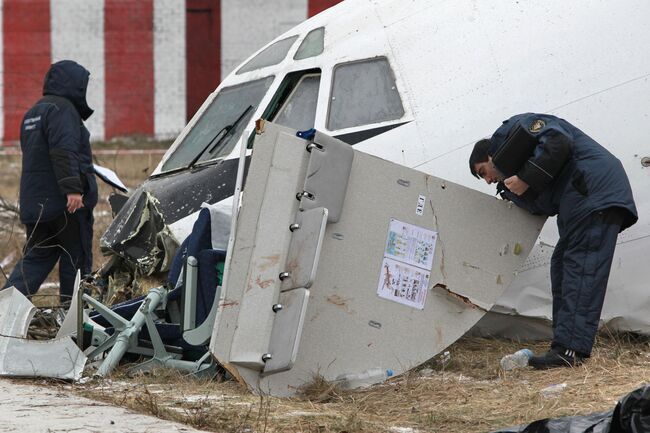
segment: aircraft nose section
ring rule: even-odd
[[[150,178],[135,190],[116,215],[113,221],[101,238],[101,248],[103,252],[117,255],[147,275],[157,272],[167,270],[176,248],[184,239],[181,233],[171,232],[168,227],[199,211],[203,203],[214,204],[232,196],[235,188],[238,159],[231,159],[215,164],[161,177]],[[188,223],[188,232],[192,225],[193,221]],[[249,157],[246,162],[245,170],[248,166]]]

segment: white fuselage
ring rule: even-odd
[[[618,319],[615,324],[621,329],[650,333],[650,319],[643,318],[650,305],[645,289],[650,274],[642,252],[650,249],[650,194],[648,190],[650,171],[641,161],[650,155],[650,146],[646,130],[650,122],[650,58],[642,51],[650,37],[650,3],[640,0],[625,0],[616,4],[583,0],[568,3],[557,0],[541,2],[519,2],[508,0],[490,2],[430,0],[348,0],[296,27],[269,44],[297,35],[285,58],[274,65],[239,74],[232,72],[207,100],[164,157],[157,174],[222,89],[272,76],[272,82],[252,115],[253,120],[264,116],[289,74],[305,71],[320,77],[313,127],[336,137],[384,128],[388,130],[357,143],[354,148],[490,194],[495,189],[469,175],[468,157],[476,140],[489,136],[507,117],[524,112],[550,113],[566,119],[598,141],[622,161],[631,182],[639,214],[639,222],[620,235],[602,319]],[[330,130],[336,67],[373,58],[386,58],[390,66],[404,112],[399,118]],[[500,303],[510,312],[550,318],[549,259],[558,236],[553,219],[548,221],[529,260]],[[293,59],[307,33],[322,26],[325,30],[323,53],[300,60]],[[190,219],[172,226],[172,231],[180,238],[191,229]],[[238,144],[225,159],[237,158],[240,153]],[[250,121],[243,136],[247,137],[254,125]],[[363,104],[374,105],[371,93]]]

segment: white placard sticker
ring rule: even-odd
[[[400,221],[395,219],[391,219],[388,231],[387,241],[384,256],[422,268],[430,272],[433,264],[433,259],[437,237],[437,232]]]
[[[420,268],[388,258],[384,258],[382,265],[382,271],[379,282],[378,295],[382,298],[387,299],[420,309],[424,309],[430,273]]]
[[[426,293],[433,262],[437,237],[437,232],[397,220],[391,219],[389,226],[381,273],[377,292],[380,297],[402,303],[416,308],[423,309],[426,298]]]
[[[417,204],[416,209],[416,215],[421,216],[422,216],[424,212],[424,208],[426,201],[426,197],[422,195],[419,195]]]

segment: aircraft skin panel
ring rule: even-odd
[[[0,291],[0,336],[19,338],[26,338],[29,325],[37,310],[31,302],[21,293],[13,287]]]
[[[31,377],[49,377],[76,381],[80,379],[86,362],[86,357],[69,336],[62,337],[58,335],[55,339],[44,341],[27,340],[28,328],[37,309],[25,296],[16,289],[12,287],[0,292],[0,376]],[[77,273],[75,284],[75,294],[79,284],[79,273]]]
[[[42,341],[0,336],[0,376],[29,377],[46,377],[77,381],[81,378],[87,358],[70,337]]]
[[[590,112],[602,114],[614,110],[590,109],[584,106],[572,109],[575,102],[650,73],[650,61],[623,49],[610,56],[603,55],[603,46],[631,47],[638,44],[639,33],[621,31],[610,25],[603,31],[603,23],[608,22],[612,7],[605,4],[587,8],[570,5],[584,15],[580,30],[589,34],[588,38],[575,36],[576,21],[571,14],[549,15],[552,6],[547,3],[526,5],[526,13],[505,15],[500,9],[486,5],[475,10],[470,2],[453,2],[433,13],[425,11],[388,24],[387,31],[396,60],[405,75],[413,98],[414,113],[430,154],[417,167],[432,173],[442,166],[450,167],[449,180],[477,188],[472,178],[454,168],[460,164],[436,164],[435,159],[455,149],[462,150],[452,158],[459,160],[468,156],[475,141],[491,134],[501,121],[515,113],[530,111],[548,112],[561,115],[597,137],[598,122],[583,125],[581,119]],[[648,105],[643,103],[623,109],[628,113]],[[638,10],[631,8],[626,13],[638,15]],[[553,32],[548,32],[550,18],[553,22]],[[427,40],[426,45],[417,42]]]
[[[622,331],[628,331],[648,335],[650,331],[650,325],[647,319],[650,308],[650,299],[647,295],[647,278],[633,270],[647,268],[647,247],[644,241],[638,239],[633,241],[618,243],[613,263],[601,318],[601,324]],[[497,302],[495,312],[507,315],[501,318],[502,324],[507,321],[509,315],[519,315],[529,318],[546,320],[549,329],[552,315],[549,293],[550,289],[548,265],[531,267],[520,272],[518,277],[511,286],[507,288]],[[509,334],[514,338],[545,338],[544,333],[535,328],[533,333],[523,328]],[[552,247],[546,247],[549,257],[553,250]],[[630,279],[637,280],[630,285]]]
[[[367,153],[375,155],[380,152],[382,158],[399,163],[408,167],[412,167],[417,161],[421,161],[424,156],[426,151],[420,139],[420,126],[415,122],[411,122],[356,144],[353,148]]]
[[[329,381],[345,373],[358,373],[374,367],[390,369],[399,374],[429,359],[461,336],[481,318],[511,281],[533,246],[544,220],[502,201],[432,176],[356,151],[340,220],[327,225],[314,283],[309,289],[309,299],[297,357],[293,368],[285,372],[260,376],[263,355],[268,350],[274,315],[272,308],[282,288],[278,274],[293,267],[287,260],[291,225],[300,206],[294,191],[304,182],[309,155],[303,142],[285,129],[266,122],[265,132],[256,138],[249,176],[242,200],[234,246],[227,267],[228,278],[210,346],[217,359],[256,391],[288,396],[318,373]],[[388,232],[394,220],[437,232],[437,239],[428,275],[426,297],[421,306],[406,305],[378,296],[382,280],[393,286],[397,278],[390,267],[385,270]],[[422,195],[422,207],[417,205]]]

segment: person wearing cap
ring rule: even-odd
[[[98,190],[93,168],[92,155],[89,139],[90,135],[84,124],[93,112],[85,99],[90,73],[82,66],[72,60],[64,60],[52,64],[45,77],[42,98],[26,112],[21,124],[20,139],[22,154],[22,168],[20,186],[20,220],[25,226],[27,238],[22,257],[15,266],[4,287],[14,287],[26,295],[34,294],[58,262],[59,266],[60,295],[62,303],[71,299],[77,269],[84,275],[90,273],[92,265],[93,209],[97,202]]]
[[[469,160],[470,173],[490,184],[495,183],[502,197],[535,214],[557,217],[559,237],[551,259],[551,275],[553,334],[550,350],[541,356],[533,356],[528,363],[538,369],[580,365],[590,355],[597,331],[618,234],[635,223],[638,218],[630,184],[621,162],[600,144],[566,120],[547,114],[523,113],[504,121],[491,138],[477,141]],[[529,142],[531,151],[525,154],[523,162],[513,170],[508,157],[516,154]],[[511,137],[520,136],[522,129],[526,134],[526,144],[514,142]],[[512,145],[512,152],[500,152]]]

